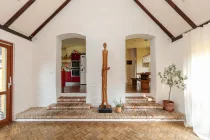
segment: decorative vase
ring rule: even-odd
[[[116,107],[115,110],[118,114],[119,113],[122,111],[122,107]]]
[[[163,100],[163,109],[170,112],[174,111],[174,102],[173,101]]]

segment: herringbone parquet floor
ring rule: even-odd
[[[11,124],[4,127],[0,128],[0,139],[3,140],[87,140],[144,140],[196,140],[198,139],[192,131],[192,129],[184,127],[183,122],[15,122]]]

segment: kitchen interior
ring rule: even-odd
[[[133,38],[135,39],[130,39],[126,40],[126,83],[126,93],[150,93],[151,83],[150,61],[150,41],[146,39],[138,38]]]
[[[61,72],[61,81],[62,93],[86,93],[86,40],[81,38],[70,38],[62,41],[62,57],[61,61],[62,65]]]

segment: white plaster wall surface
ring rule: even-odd
[[[184,70],[185,52],[185,47],[184,43],[182,39],[181,39],[175,42],[171,43],[170,44],[167,48],[166,47],[163,53],[165,52],[165,61],[163,65],[161,65],[162,67],[160,70],[160,72],[163,72],[165,67],[169,67],[167,66],[173,63],[177,66],[177,68],[183,71]],[[183,113],[185,113],[184,102],[184,93],[185,92],[181,91],[175,87],[172,88],[171,101],[172,99],[175,103],[175,109]],[[160,84],[160,78],[158,77],[157,76],[158,80],[157,85],[158,89],[156,97],[159,98],[156,100],[160,101],[163,99],[168,99],[168,97],[169,87],[165,85]],[[158,55],[161,57],[163,57],[163,55]],[[160,52],[159,54],[161,54]],[[159,64],[161,64],[160,62]]]
[[[185,59],[186,47],[184,44],[183,39],[181,39],[171,44],[169,48],[170,48],[171,58],[172,63],[174,63],[177,67],[179,69],[183,72],[184,70],[184,63]],[[185,112],[184,99],[184,91],[180,91],[178,88],[174,87],[172,90],[172,93],[171,98],[175,103],[175,108],[183,113]]]
[[[158,101],[162,100],[163,95],[167,93],[163,91],[161,84],[158,84],[159,81],[156,76],[159,71],[167,64],[166,62],[169,55],[167,47],[168,47],[170,42],[165,34],[133,1],[125,0],[108,0],[104,1],[94,0],[77,0],[71,2],[35,37],[33,41],[36,47],[33,47],[33,65],[34,91],[36,95],[37,106],[46,106],[56,101],[56,97],[60,95],[59,83],[56,79],[56,68],[59,75],[59,65],[58,63],[60,50],[57,46],[57,36],[66,33],[77,33],[86,36],[87,70],[87,102],[92,104],[94,106],[98,106],[101,101],[101,76],[102,56],[101,52],[103,48],[103,43],[107,42],[108,46],[107,48],[109,52],[109,65],[111,68],[108,73],[108,99],[113,106],[113,101],[120,98],[124,99],[125,95],[125,84],[126,80],[125,65],[125,37],[134,34],[148,34],[156,37],[151,43],[154,47],[151,50],[152,58],[153,62],[152,63],[153,67],[151,68],[152,76],[152,91],[151,95],[156,97]]]
[[[0,30],[0,39],[14,43],[13,54],[14,52],[13,60],[14,58],[13,65],[14,70],[13,75],[13,106],[12,104],[13,110],[13,117],[14,119],[14,115],[31,107],[35,106],[35,98],[33,90],[33,85],[32,66],[33,68],[32,53],[33,43],[31,42],[11,34],[2,30]]]

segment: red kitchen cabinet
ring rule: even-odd
[[[65,87],[65,82],[80,82],[80,77],[72,77],[71,75],[71,71],[61,71],[61,81],[62,87]]]
[[[65,71],[61,71],[61,80],[62,88],[65,87]]]
[[[65,71],[65,82],[72,82],[71,79],[72,81],[71,76],[71,71]]]
[[[66,73],[65,71],[65,82],[80,82],[80,77],[72,77],[71,75],[71,71],[67,71]]]

